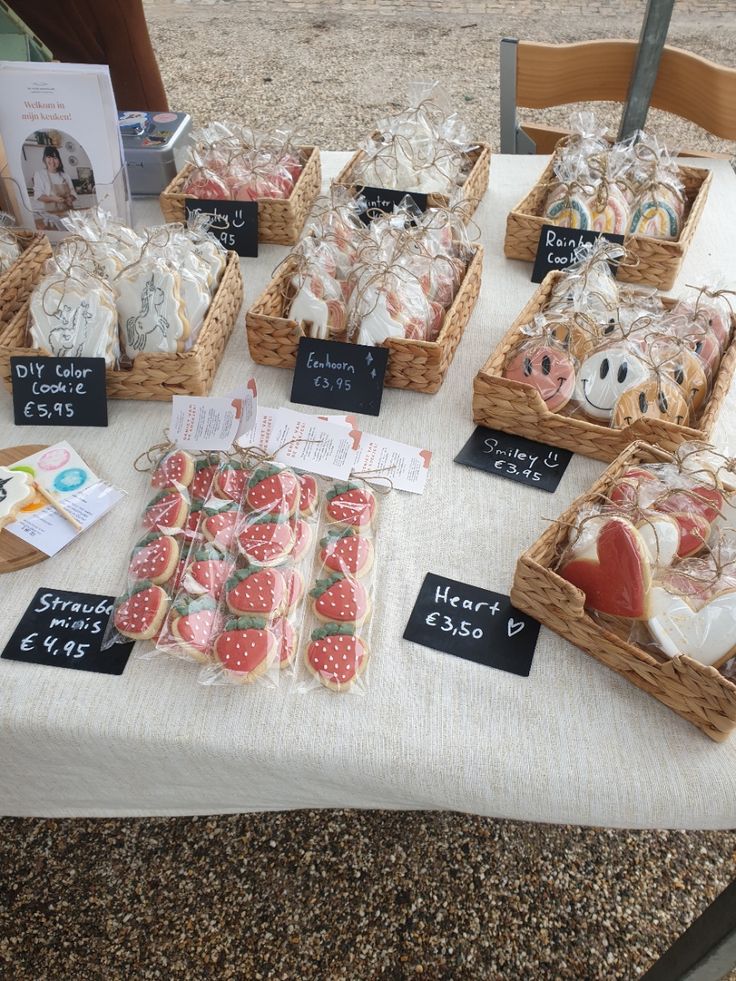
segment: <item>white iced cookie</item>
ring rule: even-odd
[[[20,510],[35,497],[35,493],[31,477],[28,473],[21,471],[16,471],[0,466],[0,528],[13,521]]]
[[[184,316],[189,325],[189,332],[186,338],[185,350],[191,346],[200,330],[211,301],[209,290],[205,284],[193,274],[187,266],[182,264],[179,274],[179,292],[183,308]]]
[[[676,559],[680,543],[680,534],[678,524],[672,519],[663,515],[652,518],[637,525],[637,529],[651,564],[657,567],[670,567]],[[611,519],[612,514],[602,514],[588,519],[582,524],[579,534],[571,548],[571,558],[596,560],[598,538],[602,529]]]
[[[648,626],[654,638],[668,656],[686,655],[704,664],[717,667],[725,663],[736,650],[736,591],[726,592],[716,596],[696,611],[686,601],[684,597],[675,595],[660,587],[654,587],[650,593],[651,611]]]
[[[14,236],[0,232],[0,273],[5,272],[20,256],[21,250]]]
[[[289,312],[290,319],[310,325],[309,336],[316,338],[326,339],[330,337],[329,322],[329,309],[327,303],[314,295],[310,289],[308,279],[298,290],[292,302]]]
[[[58,357],[102,357],[110,368],[119,358],[117,312],[112,291],[103,282],[91,279],[85,282],[69,278],[45,279],[35,288],[30,300],[30,330],[34,346]]]
[[[358,335],[357,343],[365,345],[379,345],[389,338],[402,338],[406,337],[404,325],[390,316],[387,306],[386,294],[381,293],[378,297],[375,306],[361,321]]]
[[[141,353],[176,353],[183,344],[188,334],[188,327],[182,314],[178,289],[178,274],[159,263],[152,264],[141,263],[125,271],[115,279],[115,287],[118,292],[117,306],[125,353],[131,360]]]
[[[210,292],[214,293],[220,278],[225,269],[228,254],[212,240],[204,239],[195,243],[192,250],[194,255],[204,264],[207,269]]]
[[[583,361],[577,373],[575,397],[585,413],[593,418],[610,422],[619,396],[628,389],[646,381],[650,373],[647,367],[628,346],[604,348],[594,352]]]

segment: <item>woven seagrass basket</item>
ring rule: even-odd
[[[467,178],[461,188],[462,200],[468,201],[468,207],[463,210],[463,217],[466,222],[473,214],[485,193],[488,186],[491,150],[489,144],[481,143],[469,153],[472,162],[472,166]],[[365,151],[359,150],[353,155],[332,183],[349,187],[354,194],[361,184],[356,182],[353,177],[353,171],[356,165],[365,155]],[[429,193],[427,200],[427,207],[431,208],[440,207],[446,208],[450,206],[450,200],[447,195],[436,193]],[[381,135],[377,133],[373,133],[374,138]]]
[[[0,277],[0,334],[28,298],[35,284],[43,277],[45,263],[53,255],[48,238],[42,234],[29,231],[18,230],[14,232],[22,252],[18,258]]]
[[[462,282],[451,306],[447,311],[438,337],[433,342],[401,338],[389,339],[382,344],[390,350],[384,385],[433,394],[440,388],[476,302],[480,288],[483,252],[482,246],[477,245]],[[285,315],[294,292],[289,283],[294,266],[288,260],[281,267],[264,292],[246,313],[246,329],[251,356],[255,362],[269,366],[294,367],[299,341],[305,335],[303,323],[288,319]]]
[[[172,354],[140,354],[129,369],[106,369],[107,398],[168,401],[175,395],[203,396],[208,394],[228,340],[234,328],[243,299],[243,284],[238,255],[229,251],[226,267],[194,345],[189,351]],[[10,357],[25,355],[46,356],[48,352],[28,346],[27,324],[29,307],[27,301],[17,313],[10,324],[0,336],[0,374],[7,387],[11,388]]]
[[[660,462],[668,457],[646,443],[635,443],[619,456],[587,493],[578,498],[518,560],[511,596],[513,604],[633,683],[699,728],[714,741],[724,741],[736,726],[736,686],[715,669],[683,655],[672,658],[652,654],[625,640],[593,619],[584,608],[584,593],[550,569],[567,537],[570,525],[582,508],[606,493],[622,473],[633,464]]]
[[[546,307],[552,290],[563,273],[555,270],[547,275],[497,347],[475,377],[473,387],[473,418],[476,423],[543,442],[604,461],[610,462],[632,442],[642,440],[672,452],[683,442],[694,440],[708,440],[730,387],[736,367],[736,335],[722,358],[707,404],[695,424],[686,426],[645,417],[624,428],[617,429],[550,411],[537,391],[530,386],[501,376],[509,353],[524,339],[519,329]],[[677,301],[663,297],[664,306],[671,307]]]
[[[288,199],[262,198],[258,199],[258,223],[259,241],[263,243],[290,245],[296,243],[321,187],[321,175],[320,156],[317,147],[300,147],[307,160]],[[195,165],[190,163],[184,167],[161,193],[159,198],[161,209],[167,222],[182,222],[186,221],[185,200],[187,196],[182,190]]]
[[[625,244],[634,261],[629,265],[619,267],[618,278],[622,281],[652,285],[662,290],[671,289],[674,283],[701,216],[712,180],[712,173],[706,169],[679,166],[678,172],[684,186],[689,209],[679,238],[673,242],[637,234],[626,236]],[[542,216],[550,182],[554,179],[553,160],[551,160],[534,188],[512,209],[507,218],[504,252],[506,257],[534,262],[541,230],[545,220]]]

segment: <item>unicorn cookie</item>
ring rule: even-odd
[[[132,361],[139,353],[175,353],[183,349],[190,329],[183,313],[179,289],[178,274],[161,263],[142,262],[125,271],[114,280],[118,293],[117,305],[125,353]]]
[[[34,346],[57,357],[103,357],[108,367],[112,367],[119,358],[117,314],[113,294],[107,284],[95,278],[86,276],[78,277],[51,276],[45,279],[34,289],[30,303],[30,331]]]

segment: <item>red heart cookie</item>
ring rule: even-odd
[[[250,472],[238,461],[229,461],[217,474],[214,484],[214,491],[218,496],[240,503],[242,500]]]
[[[613,487],[609,495],[611,501],[617,504],[640,504],[640,483],[645,482],[659,482],[657,477],[651,471],[634,467],[625,471]]]
[[[235,533],[240,520],[240,511],[238,503],[232,502],[220,508],[205,508],[203,512],[205,516],[201,527],[202,533],[206,539],[221,548],[226,550],[231,547],[235,539]]]
[[[332,622],[314,631],[305,654],[306,662],[309,669],[325,687],[338,691],[350,687],[366,666],[368,658],[368,650],[362,639],[356,636],[354,625],[339,624]]]
[[[183,450],[176,450],[165,455],[153,473],[151,483],[154,488],[159,489],[171,487],[187,487],[191,484],[195,471],[195,466],[193,458]]]
[[[357,576],[366,575],[370,570],[373,563],[373,545],[370,540],[362,536],[353,529],[332,529],[320,542],[321,548],[319,556],[321,564],[332,571]]]
[[[251,614],[272,616],[283,608],[287,599],[286,584],[279,570],[268,568],[247,568],[236,571],[226,582],[226,601],[229,609],[236,614]]]
[[[279,520],[279,516],[268,515],[249,520],[237,537],[239,549],[248,561],[254,564],[265,566],[279,565],[288,559],[294,543],[294,530],[288,520]]]
[[[357,580],[335,572],[326,579],[317,581],[310,593],[314,600],[313,606],[316,617],[326,622],[337,621],[341,623],[358,623],[364,620],[369,610],[369,598],[365,587]]]
[[[148,580],[158,585],[168,582],[176,570],[179,559],[180,551],[178,543],[172,536],[164,535],[154,532],[141,539],[134,548],[128,570],[128,575],[131,580]]]
[[[267,628],[266,618],[251,616],[247,616],[228,621],[225,626],[225,631],[218,636],[214,643],[213,652],[231,679],[243,683],[253,682],[267,671],[270,662],[278,655],[275,637]]]
[[[310,516],[316,509],[318,501],[318,487],[316,479],[310,474],[300,474],[298,478],[300,490],[299,503],[299,511],[302,516]]]
[[[208,545],[194,553],[186,572],[186,589],[193,594],[199,594],[206,593],[218,599],[227,580],[234,570],[235,564],[234,560],[228,558],[212,545]]]
[[[374,495],[365,485],[354,482],[337,482],[326,492],[327,502],[326,511],[328,520],[355,527],[363,527],[371,524],[374,516],[376,503]]]
[[[222,628],[222,619],[218,612],[218,605],[213,597],[205,595],[198,598],[186,597],[173,603],[169,626],[172,636],[177,641],[179,648],[195,660],[202,662],[207,662],[212,639]]]
[[[684,558],[693,555],[702,550],[711,533],[711,525],[718,515],[724,503],[723,498],[718,490],[705,486],[697,486],[689,490],[678,490],[669,494],[655,505],[655,509],[672,516],[680,528],[680,546],[677,556]]]
[[[648,615],[648,603],[651,574],[650,566],[646,548],[637,530],[627,520],[612,518],[601,527],[596,546],[597,560],[586,558],[572,559],[559,569],[559,575],[575,585],[585,593],[585,606],[603,613],[634,619],[646,619]]]
[[[118,601],[113,618],[114,626],[121,635],[137,640],[151,639],[157,634],[163,622],[168,609],[169,599],[165,591],[159,586],[147,581],[141,581],[130,592],[121,597]]]
[[[181,532],[189,513],[189,502],[180,492],[174,489],[168,489],[161,492],[149,502],[143,514],[142,523],[144,527],[152,531],[159,531],[169,534]]]
[[[247,503],[250,508],[260,514],[292,515],[295,511],[300,498],[300,486],[296,476],[292,471],[272,464],[262,464],[256,468],[248,482]]]

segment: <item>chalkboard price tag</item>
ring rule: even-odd
[[[385,373],[389,351],[385,348],[312,338],[302,338],[299,343],[290,399],[294,402],[340,410],[344,412],[356,412],[378,416],[380,411]]]
[[[108,425],[106,389],[106,367],[104,358],[66,357],[33,357],[23,356],[10,358],[14,417],[14,423],[19,426],[41,425],[54,426],[104,427]]]
[[[2,658],[30,663],[68,668],[77,670],[116,675],[122,675],[134,642],[118,643],[102,651],[101,647],[115,598],[110,596],[81,593],[41,587],[30,603],[2,653]]]
[[[365,198],[366,209],[361,215],[361,220],[368,225],[380,213],[393,213],[394,206],[399,205],[406,196],[411,197],[420,212],[426,212],[428,203],[428,195],[424,193],[365,186],[358,188],[358,193]]]
[[[573,455],[569,451],[503,432],[478,426],[455,458],[456,463],[482,470],[495,475],[551,493],[555,491]]]
[[[513,607],[508,596],[433,574],[427,573],[404,633],[404,638],[426,647],[525,677],[529,676],[540,626],[537,621]]]
[[[187,223],[192,216],[201,214],[206,215],[211,221],[209,232],[216,237],[227,250],[234,251],[241,257],[258,257],[258,203],[253,201],[210,200],[191,198],[185,198],[185,204]]]
[[[562,270],[577,261],[577,251],[581,244],[594,242],[601,236],[609,241],[620,244],[624,243],[624,236],[611,233],[602,233],[592,230],[575,229],[546,224],[544,224],[541,231],[531,279],[535,283],[541,283],[547,273],[556,270]],[[611,262],[610,266],[615,277],[617,270],[616,263]]]

